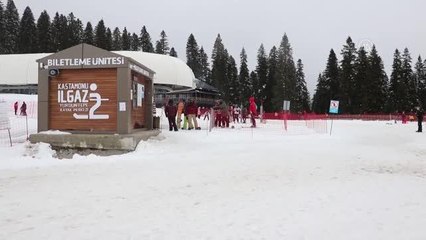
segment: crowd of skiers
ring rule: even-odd
[[[257,109],[254,97],[250,97],[248,109],[244,107],[240,107],[232,104],[228,105],[224,100],[217,100],[215,105],[211,109],[198,107],[193,99],[189,99],[187,104],[182,98],[176,105],[172,99],[170,99],[165,107],[165,111],[164,111],[169,123],[169,131],[178,131],[178,129],[199,130],[201,129],[198,124],[197,118],[199,119],[203,114],[205,120],[210,120],[211,116],[213,118],[214,126],[217,127],[225,128],[229,127],[231,121],[236,122],[246,123],[246,119],[250,116],[251,127],[256,128],[256,123]]]

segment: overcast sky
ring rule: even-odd
[[[426,56],[426,22],[425,18],[426,0],[359,0],[355,1],[339,0],[265,0],[261,1],[249,0],[155,0],[148,1],[136,0],[107,1],[103,0],[74,0],[70,1],[48,0],[39,1],[29,0],[14,0],[21,16],[26,6],[30,6],[37,20],[42,10],[47,10],[52,19],[56,11],[66,15],[71,12],[85,23],[89,20],[95,26],[100,19],[104,20],[107,27],[124,29],[125,25],[129,31],[140,33],[141,26],[145,25],[153,41],[157,40],[162,29],[168,36],[170,46],[176,49],[180,58],[186,62],[185,49],[188,36],[193,32],[198,44],[204,47],[210,58],[213,44],[218,33],[220,32],[224,45],[237,61],[243,46],[247,51],[250,70],[255,68],[257,51],[262,42],[268,52],[274,45],[278,46],[284,33],[286,32],[293,47],[295,61],[300,58],[304,62],[306,78],[311,95],[315,87],[318,74],[324,70],[329,52],[332,47],[338,54],[349,34],[357,45],[374,43],[383,59],[388,73],[390,75],[393,54],[396,48],[402,49],[408,46],[413,58],[417,60],[418,55]],[[7,0],[1,0],[5,4]]]

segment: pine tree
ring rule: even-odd
[[[229,55],[222,42],[222,40],[220,34],[218,34],[213,47],[212,55],[211,60],[212,58],[212,73],[211,77],[212,81],[211,82],[214,87],[215,87],[222,93],[226,96],[225,92],[229,90],[230,89],[226,89],[227,80],[227,76],[226,72]]]
[[[251,88],[249,89],[251,93],[249,97],[248,99],[247,97],[246,103],[249,104],[249,100],[250,96],[252,96],[254,97],[256,102],[259,102],[263,101],[260,99],[260,90],[259,92],[260,86],[259,79],[257,74],[255,71],[251,71],[249,75],[249,80],[250,86]]]
[[[37,32],[38,48],[38,52],[45,53],[50,53],[52,50],[52,41],[51,26],[50,17],[46,10],[44,10],[40,15],[37,21]]]
[[[258,50],[257,57],[257,61],[256,72],[258,81],[257,86],[254,90],[256,99],[258,99],[262,105],[267,98],[266,88],[268,80],[268,59],[263,45],[262,43]]]
[[[161,54],[168,55],[169,53],[170,48],[169,47],[167,36],[164,30],[160,33],[160,41],[159,39],[156,43],[155,52],[159,54]]]
[[[152,43],[151,38],[148,32],[147,31],[145,26],[143,26],[141,30],[140,40],[142,51],[145,52],[153,53],[154,52],[154,48]]]
[[[390,110],[393,112],[397,111],[401,112],[406,110],[406,104],[405,99],[407,99],[408,93],[406,86],[404,86],[403,75],[402,58],[400,52],[397,48],[394,54],[394,58],[392,68],[392,72],[390,80],[390,86],[389,90],[390,100]]]
[[[340,76],[341,80],[340,87],[340,92],[338,92],[336,97],[340,100],[339,111],[343,113],[352,113],[353,109],[352,105],[352,101],[355,101],[357,89],[356,90],[355,75],[355,68],[356,54],[357,50],[351,38],[352,37],[348,37],[341,53],[342,57],[341,66],[342,71]]]
[[[247,61],[248,63],[247,56],[245,49],[244,48],[241,50],[240,57],[240,67],[239,78],[238,82],[240,91],[241,92],[240,97],[240,103],[248,103],[249,99],[249,97],[253,95],[254,94],[253,89],[253,84],[250,80],[250,73],[249,71]]]
[[[68,46],[70,46],[69,41],[68,23],[67,19],[64,15],[60,14],[57,12],[52,22],[51,28],[52,32],[52,50],[55,52],[60,51],[64,49]]]
[[[33,14],[30,8],[26,7],[23,14],[20,24],[19,30],[18,45],[18,52],[21,53],[36,53],[38,48],[37,41],[37,31]]]
[[[415,66],[415,76],[417,88],[418,95],[419,101],[421,105],[425,110],[426,106],[426,66],[422,59],[420,55],[418,58],[418,60]]]
[[[187,41],[186,47],[186,51],[187,65],[191,68],[194,73],[195,77],[199,80],[202,75],[202,68],[200,58],[200,51],[197,43],[193,34],[190,34]]]
[[[204,50],[202,46],[201,47],[199,52],[200,54],[200,61],[202,73],[199,79],[209,84],[211,84],[211,70],[210,70],[208,57]]]
[[[120,29],[117,27],[116,27],[113,32],[113,37],[112,35],[113,40],[112,45],[112,50],[117,51],[122,50],[122,38]]]
[[[0,34],[1,32],[0,37],[0,54],[2,54],[6,53],[5,44],[5,34],[2,34],[5,33],[5,24],[4,11],[4,6],[2,2],[0,0]]]
[[[295,65],[293,59],[292,53],[292,49],[286,34],[284,34],[280,46],[278,50],[278,57],[276,75],[276,84],[274,88],[274,95],[273,104],[276,106],[282,105],[283,100],[293,101],[295,94],[296,72]],[[291,103],[291,111],[293,111],[293,106]]]
[[[369,113],[383,113],[388,111],[388,105],[387,107],[388,97],[388,82],[386,74],[384,68],[383,62],[377,51],[376,46],[374,45],[370,54],[368,57],[369,67],[367,76],[368,82],[366,88],[363,88],[368,92],[367,99],[364,101],[368,102],[368,108],[363,110]]]
[[[230,103],[236,103],[239,101],[238,80],[238,71],[235,60],[232,56],[230,56],[228,61],[227,68],[227,76],[229,84],[228,85],[229,89],[228,93],[230,95],[225,98],[228,99]]]
[[[126,27],[125,27],[122,34],[122,49],[126,51],[130,50],[131,46],[130,37],[130,35],[127,31]]]
[[[310,107],[309,92],[308,92],[305,79],[304,68],[301,58],[297,61],[296,80],[296,93],[293,104],[295,108],[293,108],[295,112],[301,112],[305,111],[308,112],[310,111]]]
[[[327,104],[329,104],[330,100],[334,100],[338,99],[340,91],[340,75],[340,69],[339,69],[337,57],[333,49],[332,49],[329,56],[325,72],[324,71],[324,76],[326,80],[326,84],[328,84],[328,88],[329,90],[328,95],[329,99]]]
[[[19,15],[13,0],[8,0],[5,11],[4,12],[4,19],[5,25],[4,32],[1,33],[1,35],[4,35],[4,53],[9,54],[17,53],[18,51],[18,43],[20,23]]]
[[[313,99],[312,109],[314,113],[321,114],[326,113],[328,112],[329,102],[330,101],[329,94],[330,89],[329,88],[329,83],[328,85],[327,80],[325,77],[323,72],[321,75],[320,73],[317,81],[316,90]]]
[[[173,46],[170,51],[170,54],[169,55],[173,57],[176,57],[177,59],[178,56],[176,51]]]
[[[113,50],[112,49],[112,42],[113,42],[111,29],[108,27],[106,30],[106,47],[105,49],[109,51]]]
[[[68,16],[68,31],[69,39],[68,46],[66,46],[64,47],[69,47],[77,45],[81,43],[83,38],[83,25],[80,19],[76,18],[75,17],[73,13],[70,13]]]
[[[277,74],[277,72],[278,54],[277,49],[274,45],[270,51],[268,59],[268,76],[265,91],[266,98],[264,102],[265,107],[265,111],[269,112],[272,111],[278,111],[282,109],[282,102],[277,103],[272,100],[276,99],[275,95],[275,91],[274,89],[277,84],[276,78]]]
[[[92,25],[90,22],[87,22],[84,32],[83,37],[83,42],[88,44],[93,45],[95,44],[94,37],[94,33]]]
[[[137,34],[133,33],[131,39],[131,50],[134,51],[139,51],[141,49],[140,42],[139,38]]]
[[[418,100],[416,88],[416,80],[413,72],[412,65],[412,59],[409,51],[406,47],[402,56],[403,63],[402,68],[402,76],[403,82],[405,86],[407,89],[407,96],[405,102],[405,109],[408,111],[414,111],[415,107],[418,106]]]
[[[94,38],[95,42],[95,46],[96,46],[103,49],[107,49],[108,41],[107,39],[106,28],[103,20],[100,20],[95,28],[95,36]]]
[[[338,100],[339,90],[340,86],[339,85],[339,77],[340,69],[339,69],[337,57],[333,49],[331,49],[328,59],[326,68],[324,73],[320,74],[318,80],[315,95],[314,94],[313,108],[314,112],[319,113],[327,113],[330,102],[330,100]]]
[[[358,51],[356,60],[355,65],[354,86],[357,91],[354,92],[352,96],[352,113],[356,114],[368,112],[370,101],[369,103],[371,93],[369,92],[372,90],[370,84],[368,77],[368,71],[370,67],[368,60],[367,53],[362,46]]]

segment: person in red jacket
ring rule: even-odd
[[[172,131],[174,128],[174,131],[178,131],[176,123],[176,121],[177,107],[173,104],[173,100],[171,98],[168,102],[168,105],[166,105],[165,110],[165,114],[168,119],[169,125],[169,131]]]
[[[257,116],[257,109],[255,101],[255,99],[252,95],[249,99],[249,104],[250,102],[249,109],[249,110],[251,118],[252,125],[251,127],[255,128],[256,126],[255,116]]]

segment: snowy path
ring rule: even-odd
[[[26,151],[22,145],[11,149],[0,149],[8,159],[0,160],[0,239],[192,239],[196,240],[205,239],[337,239],[426,239],[426,135],[414,133],[415,125],[391,125],[381,122],[336,121],[332,136],[315,134],[306,129],[306,135],[284,135],[264,125],[252,132],[251,129],[218,129],[209,134],[205,131],[195,131],[163,132],[162,137],[140,144],[136,152],[121,156],[102,157],[90,156],[86,157],[76,156],[71,160],[53,160],[44,145],[35,147],[34,158],[20,156]]]

